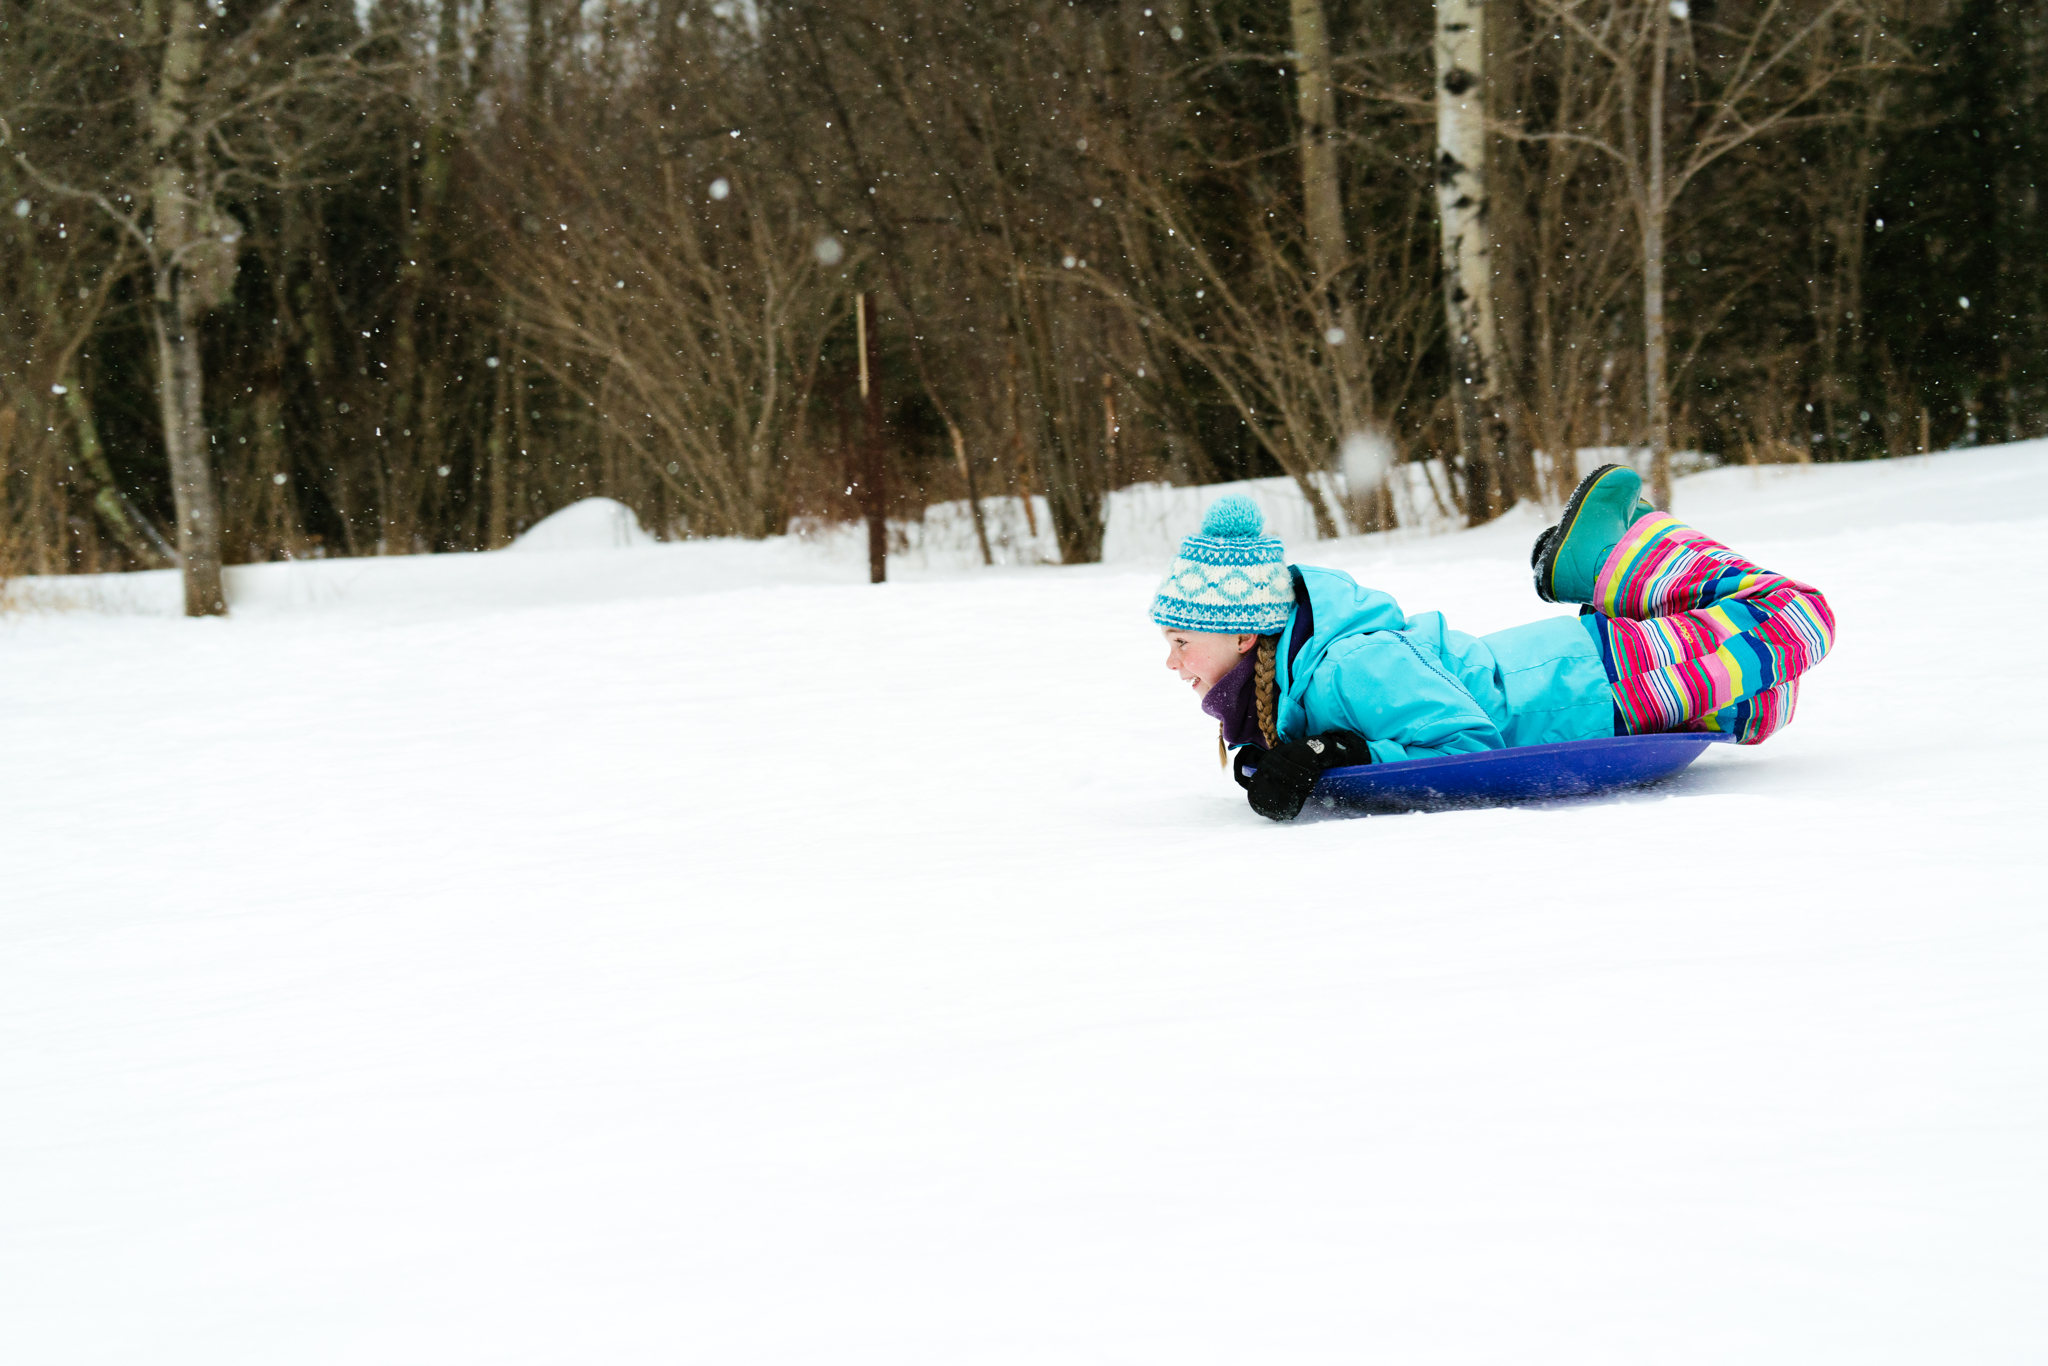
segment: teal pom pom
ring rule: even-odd
[[[1253,540],[1259,538],[1263,529],[1263,516],[1255,503],[1243,494],[1232,494],[1219,499],[1207,509],[1199,533],[1207,538],[1230,540]]]

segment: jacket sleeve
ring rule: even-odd
[[[1310,735],[1337,727],[1363,734],[1376,764],[1503,748],[1506,742],[1491,718],[1451,673],[1399,632],[1378,631],[1339,641],[1317,664],[1304,697]]]

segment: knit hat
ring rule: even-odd
[[[1178,557],[1159,589],[1151,609],[1152,619],[1162,626],[1203,632],[1273,634],[1284,628],[1293,602],[1292,584],[1279,539],[1262,536],[1263,516],[1251,498],[1232,493],[1208,507],[1199,533],[1182,541]]]

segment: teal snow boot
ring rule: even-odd
[[[1641,477],[1625,465],[1609,464],[1597,469],[1580,482],[1567,504],[1559,524],[1542,532],[1531,551],[1536,593],[1546,602],[1590,603],[1597,574],[1631,523],[1654,509],[1640,499]]]

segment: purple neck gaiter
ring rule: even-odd
[[[1265,744],[1257,726],[1255,675],[1257,650],[1246,653],[1235,668],[1216,683],[1201,700],[1201,710],[1221,722],[1225,743],[1233,747],[1246,743]]]

